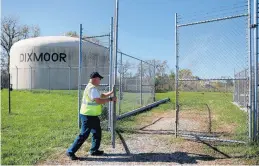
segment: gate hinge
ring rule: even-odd
[[[255,28],[259,25],[256,24],[252,24],[251,23],[250,28]]]

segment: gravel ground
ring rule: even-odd
[[[212,156],[205,153],[203,149],[205,145],[199,142],[188,140],[184,140],[180,138],[175,139],[172,128],[174,125],[175,120],[171,113],[166,113],[155,117],[153,117],[153,123],[142,127],[133,134],[127,133],[118,133],[120,139],[116,142],[116,146],[114,149],[109,145],[102,145],[101,149],[105,150],[105,155],[98,157],[89,155],[88,152],[84,151],[84,148],[80,149],[76,155],[81,158],[80,160],[74,161],[70,161],[65,155],[65,150],[61,150],[60,153],[54,155],[44,161],[37,163],[37,165],[165,165],[188,164],[210,165],[221,164],[232,164],[236,165],[245,164],[238,158],[228,158],[225,156],[216,152]],[[194,130],[204,125],[201,121],[197,121],[197,119],[182,119],[181,124],[181,129]]]

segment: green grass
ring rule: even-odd
[[[248,141],[248,129],[247,125],[248,119],[248,115],[246,112],[242,111],[236,106],[232,102],[232,97],[233,97],[231,93],[204,92],[180,92],[179,98],[180,98],[179,102],[180,106],[180,111],[193,110],[198,114],[200,112],[195,110],[207,110],[207,108],[203,105],[207,104],[210,108],[212,114],[217,116],[217,120],[212,122],[213,127],[212,131],[219,126],[235,125],[234,132],[231,138],[237,140],[241,140]],[[220,151],[230,155],[232,157],[239,157],[244,160],[248,164],[259,164],[259,148],[258,144],[220,144],[216,145],[212,145]],[[175,108],[175,92],[171,92],[167,93],[160,93],[156,95],[158,100],[170,96],[172,102],[170,103],[164,104],[159,107],[164,110],[168,108],[173,105],[174,106],[170,108]],[[214,152],[210,147],[204,146],[204,150],[210,154],[215,154],[215,150]]]
[[[39,91],[12,91],[12,114],[8,114],[8,90],[1,90],[1,107],[2,109],[1,114],[2,118],[1,133],[2,147],[1,160],[3,165],[14,165],[19,164],[28,165],[35,164],[37,161],[46,159],[51,153],[55,153],[61,150],[64,150],[70,146],[79,131],[77,125],[77,91],[72,91],[70,93],[62,93],[65,91],[50,91],[52,93]],[[202,107],[204,103],[208,103],[211,108],[220,118],[219,124],[226,124],[230,122],[242,124],[236,128],[236,132],[243,137],[243,133],[246,131],[246,127],[243,121],[246,120],[246,114],[231,103],[231,94],[213,93],[186,93],[181,94],[181,100],[183,110],[185,109]],[[174,92],[169,93],[159,93],[155,96],[157,100],[169,97],[171,98],[171,102],[159,106],[152,111],[148,111],[138,116],[134,116],[118,122],[118,128],[124,128],[133,129],[142,123],[142,117],[152,116],[154,112],[162,112],[175,109],[175,103]],[[125,94],[125,99],[127,99],[122,105],[122,111],[126,112],[139,105],[135,105],[131,104],[138,99],[136,99],[136,94]],[[103,131],[103,144],[110,144],[110,133]],[[253,155],[254,154],[259,153],[259,149],[254,146],[250,146],[249,154]],[[228,149],[224,149],[225,151],[233,149],[232,147]],[[225,146],[221,148],[226,148]]]
[[[68,148],[78,133],[79,131],[77,125],[77,99],[76,95],[72,95],[59,93],[38,93],[22,91],[14,91],[11,93],[12,97],[12,108],[10,116],[8,113],[8,94],[7,90],[2,90],[1,97],[2,101],[1,104],[2,112],[1,110],[2,122],[1,130],[2,148],[2,164],[14,165],[17,164],[35,164],[38,160],[46,157],[57,149],[60,148]],[[104,138],[108,134],[104,132]]]
[[[8,114],[8,90],[1,90],[1,104],[2,112],[1,110],[2,122],[1,130],[2,146],[2,164],[10,165],[21,164],[35,164],[38,160],[46,158],[47,156],[61,148],[62,149],[67,148],[73,141],[79,131],[77,125],[77,91],[70,91],[54,90],[50,91],[46,90],[20,91],[15,90],[10,93],[12,98],[11,103],[11,114]],[[122,113],[128,112],[133,108],[139,107],[139,105],[134,105],[136,94],[125,94],[126,102],[122,102]],[[109,133],[104,131],[103,138],[103,143],[110,141]]]
[[[235,126],[235,133],[232,138],[233,139],[242,140],[246,141],[248,132],[247,128],[248,116],[247,112],[242,111],[236,106],[232,102],[232,93],[209,92],[180,92],[179,97],[180,113],[189,110],[191,110],[198,115],[202,113],[208,114],[208,106],[212,116],[217,118],[212,120],[212,131],[220,127],[225,126],[231,125]],[[175,103],[175,93],[173,92],[167,94],[172,97],[171,100]],[[158,98],[163,98],[164,94],[157,94]]]
[[[117,115],[120,115],[124,113],[128,112],[137,108],[141,107],[140,100],[140,94],[138,93],[123,93],[123,100],[121,102],[121,108],[119,111],[119,104],[117,104]],[[153,102],[152,99],[152,98],[151,94],[144,94],[144,93],[142,94],[143,100],[143,106]]]

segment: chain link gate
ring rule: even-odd
[[[138,108],[147,106],[155,101],[155,61],[151,60],[149,61],[145,61],[118,51],[116,55],[115,52],[116,51],[115,44],[113,38],[116,34],[113,29],[115,29],[114,26],[116,19],[111,18],[110,33],[109,35],[102,35],[98,36],[88,37],[86,38],[93,38],[98,40],[96,41],[103,41],[97,39],[108,36],[109,38],[109,42],[104,42],[109,46],[106,46],[105,53],[106,57],[99,57],[95,55],[91,54],[91,50],[88,50],[89,58],[86,60],[89,61],[89,67],[85,66],[81,67],[81,72],[80,72],[82,76],[79,81],[83,87],[80,88],[80,91],[84,89],[87,84],[84,84],[88,81],[87,77],[92,71],[97,71],[105,78],[101,81],[101,85],[97,88],[103,93],[104,92],[110,91],[114,88],[117,99],[117,103],[110,102],[103,105],[103,111],[100,117],[102,128],[109,131],[111,135],[111,143],[113,148],[115,148],[116,123],[118,119],[120,120],[127,117],[131,116],[133,111]],[[81,100],[81,93],[78,98],[80,103]]]
[[[175,126],[176,136],[182,136],[195,139],[201,139],[218,141],[243,143],[247,142],[248,136],[248,109],[242,110],[233,103],[233,96],[237,86],[237,82],[242,82],[243,93],[242,96],[242,105],[248,102],[249,97],[248,95],[249,81],[248,74],[240,74],[238,78],[235,74],[243,71],[248,68],[248,47],[247,37],[248,17],[247,4],[237,4],[231,9],[222,9],[225,13],[216,12],[209,15],[203,15],[202,19],[197,18],[180,16],[176,14],[175,19],[175,36],[176,46],[175,50],[176,58],[176,121]]]

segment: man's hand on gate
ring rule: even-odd
[[[117,97],[110,97],[110,100],[114,102],[118,101],[117,100]]]

